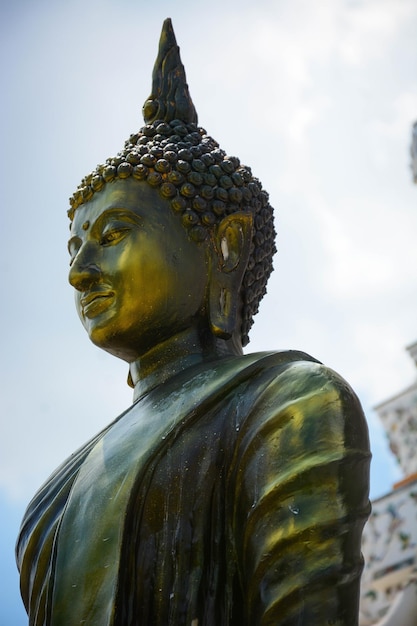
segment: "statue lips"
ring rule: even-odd
[[[98,315],[108,308],[112,302],[114,297],[114,291],[107,289],[95,289],[85,294],[80,300],[80,304],[82,308],[82,312],[84,316],[91,319]]]

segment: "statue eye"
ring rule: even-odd
[[[99,242],[102,246],[110,245],[114,243],[117,243],[125,237],[131,229],[125,222],[123,225],[113,225],[107,229],[105,229],[101,235]]]

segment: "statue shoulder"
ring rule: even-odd
[[[280,392],[287,396],[292,393],[304,395],[314,393],[321,395],[331,392],[344,397],[350,397],[359,403],[359,401],[355,393],[347,381],[335,371],[308,354],[297,350],[290,350],[267,353],[259,353],[257,363],[268,373],[272,385],[276,379]]]
[[[358,397],[347,381],[335,371],[304,352],[296,351],[282,351],[280,352],[260,354],[257,362],[260,370],[261,385],[259,377],[256,383],[259,389],[258,399],[254,404],[252,414],[256,413],[258,424],[263,421],[274,422],[279,429],[289,416],[307,429],[309,423],[320,422],[320,426],[338,430],[349,445],[359,445],[368,449],[369,441],[366,420]]]

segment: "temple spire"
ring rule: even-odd
[[[159,45],[158,55],[154,66],[152,78],[152,92],[143,107],[143,114],[145,123],[151,123],[156,120],[170,122],[175,119],[188,123],[198,123],[197,114],[189,93],[184,67],[181,61],[180,54],[173,29],[171,19],[167,18],[163,24]]]

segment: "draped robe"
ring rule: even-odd
[[[138,399],[127,411],[62,464],[39,491],[26,511],[17,545],[17,560],[21,575],[21,589],[31,626],[252,626],[259,625],[292,626],[355,625],[357,621],[359,584],[362,567],[360,548],[361,531],[369,510],[368,490],[369,444],[364,417],[357,397],[342,378],[307,355],[296,351],[229,357],[184,370]]]

